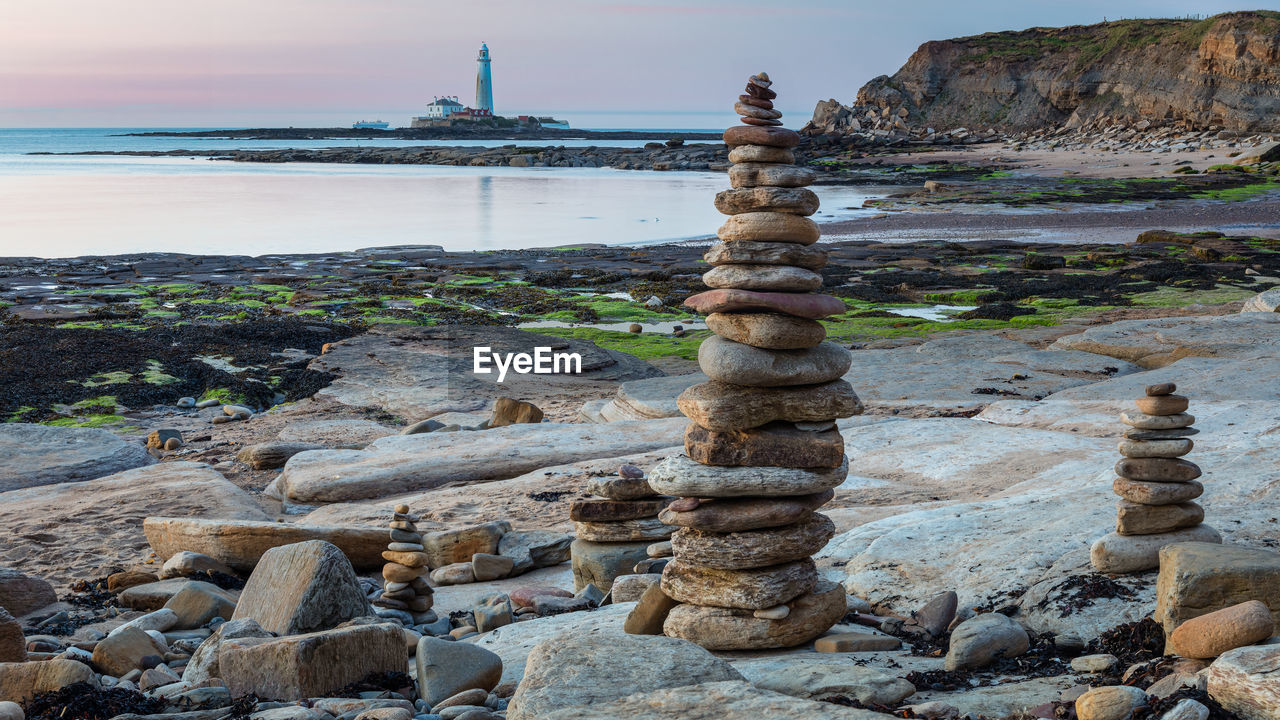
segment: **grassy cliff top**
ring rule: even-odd
[[[1220,14],[1200,20],[1188,19],[1130,19],[1058,28],[1035,27],[1020,31],[993,32],[953,39],[949,42],[967,45],[971,50],[968,60],[975,63],[997,60],[1005,62],[1032,61],[1061,54],[1074,56],[1076,68],[1085,67],[1119,49],[1158,46],[1167,48],[1182,47],[1190,50],[1197,47],[1207,32],[1219,21],[1229,19],[1257,32],[1268,33],[1280,32],[1280,11],[1256,10]]]

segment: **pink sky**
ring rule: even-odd
[[[1109,18],[1210,14],[1240,7],[1215,0],[1012,1],[965,3],[949,1],[757,0],[616,3],[562,0],[229,0],[206,4],[171,0],[7,0],[0,4],[0,127],[79,126],[333,126],[376,116],[402,125],[435,95],[456,94],[468,105],[474,98],[475,53],[482,40],[492,48],[496,110],[506,114],[559,111],[700,112],[727,110],[746,74],[765,69],[775,78],[781,106],[792,118],[807,117],[815,102],[833,96],[847,103],[866,79],[894,72],[922,41],[1038,25],[1086,24]]]

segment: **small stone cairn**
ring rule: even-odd
[[[601,592],[608,592],[617,576],[647,570],[643,565],[649,558],[647,548],[654,543],[669,539],[674,529],[658,519],[659,513],[674,499],[657,494],[649,484],[642,470],[634,465],[622,465],[616,477],[592,478],[587,489],[598,497],[573,501],[570,505],[570,518],[574,521],[576,538],[571,547],[575,592],[581,591],[588,585],[595,585]]]
[[[835,534],[832,520],[814,511],[827,502],[848,474],[843,442],[833,420],[861,413],[862,405],[843,375],[852,364],[849,351],[826,341],[821,318],[847,311],[840,298],[816,294],[827,254],[813,247],[821,231],[809,217],[818,209],[818,197],[805,187],[813,181],[812,170],[795,166],[792,148],[800,142],[798,133],[782,128],[767,74],[753,75],[735,107],[744,125],[726,130],[732,189],[717,194],[716,207],[730,218],[717,232],[721,240],[703,256],[712,267],[702,278],[712,290],[690,297],[685,304],[707,315],[707,325],[715,334],[699,347],[699,365],[711,381],[688,388],[677,402],[691,422],[685,434],[685,454],[668,457],[650,473],[649,483],[656,491],[680,498],[663,510],[659,519],[681,528],[672,535],[673,559],[665,565],[659,587],[673,605],[662,623],[663,633],[720,650],[789,647],[809,642],[827,630],[847,612],[844,589],[819,579],[812,557]]]
[[[1115,465],[1114,491],[1119,497],[1116,531],[1096,541],[1091,550],[1092,565],[1100,572],[1118,574],[1144,571],[1159,567],[1159,549],[1165,545],[1177,542],[1222,542],[1219,533],[1203,523],[1204,508],[1192,501],[1203,493],[1203,485],[1195,480],[1202,474],[1199,466],[1181,458],[1192,450],[1193,442],[1190,438],[1200,431],[1192,427],[1195,417],[1187,413],[1189,399],[1175,394],[1176,386],[1173,382],[1146,386],[1145,395],[1136,401],[1138,410],[1121,413],[1121,420],[1129,426],[1119,444],[1119,450],[1124,457]]]
[[[390,543],[382,555],[387,562],[383,568],[384,587],[381,595],[372,603],[378,607],[406,612],[413,616],[414,623],[430,623],[437,619],[433,610],[433,591],[426,578],[429,571],[428,556],[424,551],[422,537],[415,524],[419,518],[411,513],[408,505],[400,504],[394,508],[393,520],[390,524]]]

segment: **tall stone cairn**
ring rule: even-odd
[[[411,513],[408,505],[401,504],[394,507],[393,519],[390,525],[390,540],[387,550],[381,554],[387,562],[383,567],[384,587],[381,595],[372,603],[376,606],[409,613],[415,623],[428,623],[437,619],[433,611],[433,590],[425,578],[429,574],[428,557],[424,550],[423,540],[416,525],[419,518]]]
[[[755,649],[800,646],[826,631],[847,612],[844,589],[819,578],[812,556],[835,534],[832,520],[816,512],[848,474],[843,442],[833,420],[859,414],[863,406],[843,376],[852,360],[846,349],[824,341],[826,331],[818,319],[846,311],[841,299],[812,293],[821,286],[826,253],[813,247],[821,231],[808,217],[818,210],[818,197],[805,187],[813,181],[813,171],[794,165],[793,149],[801,137],[782,126],[767,74],[753,75],[735,107],[744,125],[726,130],[732,188],[716,195],[716,208],[730,217],[717,232],[721,240],[703,256],[712,267],[702,278],[712,290],[690,297],[685,304],[704,314],[713,333],[699,348],[699,364],[711,381],[690,387],[678,399],[679,408],[692,422],[685,433],[685,454],[665,458],[648,476],[654,491],[679,498],[660,513],[662,521],[680,528],[672,536],[674,558],[664,567],[659,588],[676,603],[661,626],[665,635],[687,639],[710,649]]]
[[[1195,480],[1201,476],[1201,470],[1196,464],[1181,458],[1192,450],[1195,418],[1188,413],[1189,399],[1175,394],[1176,387],[1172,382],[1146,386],[1145,395],[1137,400],[1137,411],[1122,412],[1121,419],[1128,427],[1118,446],[1123,457],[1116,465],[1113,489],[1119,497],[1116,531],[1094,542],[1091,552],[1092,565],[1100,572],[1115,574],[1145,571],[1159,567],[1159,549],[1165,545],[1178,542],[1222,542],[1219,532],[1202,523],[1205,511],[1195,500],[1203,493],[1203,485]]]

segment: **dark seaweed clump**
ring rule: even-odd
[[[165,706],[164,699],[149,697],[137,691],[119,688],[99,689],[81,681],[58,690],[36,695],[25,708],[27,720],[66,720],[71,717],[80,720],[108,720],[122,714],[150,715],[162,712]]]

